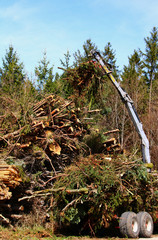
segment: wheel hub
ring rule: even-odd
[[[146,230],[150,232],[151,230],[152,226],[150,221],[146,221]]]
[[[138,230],[138,222],[135,220],[133,220],[132,223],[132,228],[133,232],[137,232]]]

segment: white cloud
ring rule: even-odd
[[[26,3],[22,1],[17,1],[19,2],[16,2],[11,5],[3,7],[0,8],[0,18],[6,20],[6,19],[17,22],[17,21],[28,18],[31,15],[36,11],[36,8],[29,7],[23,3]]]

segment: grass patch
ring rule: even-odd
[[[8,228],[7,228],[0,226],[0,230],[1,234],[0,239],[11,240],[34,240],[45,239],[49,240],[56,239],[56,236],[49,230],[44,229],[42,226],[36,226],[32,228],[26,227],[28,228],[22,227],[15,227],[14,229]]]

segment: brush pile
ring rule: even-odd
[[[148,212],[155,218],[158,210],[158,175],[151,174],[148,173],[141,160],[128,159],[122,156],[120,157],[110,158],[104,155],[99,154],[97,155],[92,155],[86,158],[80,159],[80,161],[75,164],[65,169],[64,175],[57,179],[54,185],[54,192],[52,189],[53,197],[53,207],[58,224],[61,223],[60,227],[72,227],[81,233],[85,232],[88,229],[93,236],[100,228],[108,228],[111,222],[115,222],[122,212],[131,211],[137,212],[146,210]]]
[[[83,148],[80,142],[87,130],[85,126],[81,122],[78,117],[73,105],[71,101],[65,101],[61,98],[54,95],[51,95],[32,105],[28,112],[22,108],[20,109],[16,103],[10,99],[6,98],[2,99],[1,103],[0,132],[0,205],[5,205],[1,212],[4,216],[0,218],[6,223],[9,222],[8,217],[12,218],[14,214],[14,219],[21,215],[17,209],[21,209],[21,203],[18,203],[18,199],[30,191],[52,186],[56,177],[57,173],[63,171],[64,167],[72,163]],[[15,213],[13,209],[17,202],[16,211]],[[30,210],[32,208],[27,206]],[[9,208],[5,206],[10,206]]]
[[[103,133],[104,137],[102,140],[98,133],[93,136],[88,129],[86,124],[82,122],[78,115],[82,114],[80,109],[76,110],[74,104],[70,101],[66,101],[59,96],[51,95],[32,105],[28,112],[21,109],[20,114],[11,109],[15,109],[14,102],[10,101],[11,108],[9,109],[9,99],[3,99],[2,103],[8,102],[7,114],[0,115],[0,155],[4,162],[0,164],[0,193],[1,219],[6,223],[13,219],[16,221],[22,217],[22,211],[29,212],[33,209],[40,209],[37,215],[42,217],[48,213],[53,213],[57,223],[62,223],[63,226],[77,226],[77,229],[82,231],[88,228],[93,232],[102,227],[108,227],[111,220],[125,210],[132,210],[136,212],[145,209],[154,216],[155,211],[158,205],[158,186],[157,177],[148,173],[141,161],[130,159],[129,160],[118,154],[122,153],[121,147],[114,136],[118,131],[118,129]],[[90,155],[88,158],[89,153],[95,153],[96,147],[98,155]]]
[[[74,161],[74,160],[81,150],[82,148],[80,141],[87,131],[85,126],[81,122],[74,110],[72,102],[64,101],[62,98],[51,95],[36,103],[31,109],[29,116],[26,116],[27,120],[24,125],[19,127],[19,120],[12,111],[7,116],[2,115],[0,124],[1,134],[0,139],[1,153],[8,163],[15,163],[22,166],[25,173],[32,179],[31,175],[38,173],[36,178],[41,182],[49,180],[57,171],[61,171],[64,167]],[[41,184],[36,182],[36,189]],[[5,125],[9,126],[7,129]],[[7,155],[3,154],[7,152]]]
[[[81,64],[72,69],[71,68],[67,69],[65,69],[59,68],[65,71],[63,80],[65,80],[65,87],[70,94],[71,92],[71,96],[69,96],[73,101],[78,108],[78,106],[82,107],[85,106],[86,103],[87,107],[91,101],[91,105],[93,100],[94,103],[100,95],[100,91],[103,83],[105,80],[105,75],[104,77],[101,69],[96,62],[92,61],[88,61],[88,62],[81,63]]]
[[[114,137],[100,142],[99,141],[99,134],[91,139],[87,140],[86,145],[83,141],[83,136],[90,136],[89,131],[87,128],[87,124],[81,122],[78,116],[81,112],[78,108],[76,111],[72,102],[63,100],[60,96],[50,95],[33,105],[29,113],[25,113],[25,123],[22,127],[19,123],[21,118],[15,115],[13,111],[10,112],[6,115],[1,116],[1,120],[0,124],[1,134],[0,138],[1,154],[7,163],[18,165],[25,181],[29,178],[33,189],[41,188],[42,185],[52,186],[54,181],[51,181],[52,177],[56,176],[58,172],[62,172],[65,167],[76,161],[81,152],[87,154],[87,151],[94,152],[89,148],[94,146],[87,147],[88,141],[95,142],[96,140],[99,144],[98,149],[107,153],[117,152],[121,152],[121,148]],[[8,173],[8,182],[10,177]]]

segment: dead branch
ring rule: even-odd
[[[111,130],[103,133],[105,135],[111,134],[112,133],[116,133],[120,131],[119,129],[113,129],[115,130]]]
[[[74,203],[78,202],[81,198],[83,196],[81,196],[78,198],[73,200],[65,206],[62,210],[62,212],[66,211],[67,209],[68,208],[74,204]]]
[[[11,138],[15,138],[19,137],[19,134],[27,127],[25,126],[21,128],[16,131],[15,131],[11,133],[9,133],[3,136],[3,139],[1,136],[0,141],[1,141],[5,139],[5,140]]]

